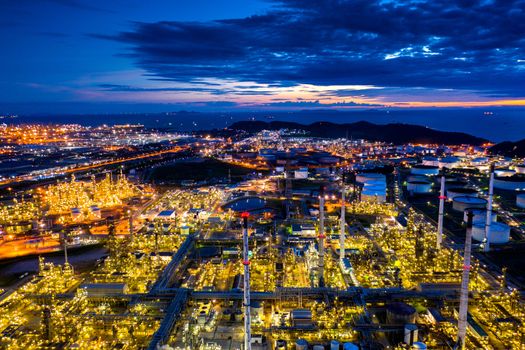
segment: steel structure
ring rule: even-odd
[[[319,231],[318,235],[319,255],[319,264],[318,268],[319,270],[318,283],[319,287],[324,287],[324,256],[325,252],[324,245],[324,239],[326,238],[324,230],[324,203],[325,201],[324,186],[321,186],[320,190],[319,199]]]
[[[490,238],[489,240],[490,235],[492,219],[492,208],[493,196],[494,174],[494,164],[491,164],[490,168],[488,197],[487,200],[487,210],[485,231],[484,248],[483,247],[484,252],[488,252],[490,249]]]
[[[465,344],[467,324],[468,306],[468,296],[469,292],[468,288],[469,282],[469,275],[471,267],[471,242],[473,219],[473,214],[470,210],[467,215],[468,219],[467,224],[466,237],[465,241],[463,270],[460,293],[460,300],[458,320],[458,330],[457,341],[455,349],[465,349]]]
[[[442,172],[441,179],[439,201],[438,227],[437,242],[437,248],[440,249],[442,244],[443,236],[443,231],[444,209],[444,202],[446,198],[445,191],[445,174],[444,169]]]
[[[250,263],[249,258],[248,231],[248,223],[249,213],[244,211],[241,215],[243,222],[243,255],[244,277],[243,305],[244,307],[244,326],[245,330],[244,343],[244,350],[251,350],[251,330],[250,295],[250,271],[249,267]]]

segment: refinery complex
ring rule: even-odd
[[[1,191],[0,214],[1,236],[0,349],[7,349],[290,350],[460,349],[525,349],[525,278],[520,267],[525,263],[525,160],[490,154],[488,145],[394,144],[349,138],[335,139],[309,137],[299,130],[266,130],[249,134],[196,133],[188,135],[130,125],[89,128],[74,125],[1,127],[0,133],[4,148],[0,156]],[[16,157],[24,166],[9,171]],[[13,272],[12,266],[35,266]]]

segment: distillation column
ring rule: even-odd
[[[490,239],[489,241],[491,227],[492,217],[492,211],[493,193],[494,171],[494,164],[491,164],[490,169],[490,173],[489,188],[487,204],[487,211],[485,231],[484,247],[483,251],[486,252],[490,251]]]
[[[319,287],[324,287],[324,256],[325,252],[324,245],[325,234],[324,229],[324,205],[325,199],[324,188],[322,185],[320,189],[319,206],[319,232],[318,236],[319,252]]]
[[[471,242],[472,234],[473,216],[473,212],[469,210],[466,217],[468,217],[466,235],[464,253],[464,260],[462,277],[460,295],[460,302],[458,320],[458,335],[455,349],[465,350],[465,343],[467,323],[469,284],[469,275],[471,267]]]
[[[345,216],[346,212],[345,205],[345,190],[344,173],[342,179],[341,201],[341,209],[340,230],[340,259],[341,265],[345,255],[345,225],[346,227]]]
[[[441,180],[440,194],[438,198],[439,198],[439,207],[438,224],[437,245],[437,249],[440,249],[442,244],[443,230],[444,208],[444,202],[446,198],[445,193],[445,173],[443,169],[442,173]]]
[[[244,325],[245,329],[244,346],[244,350],[251,350],[251,325],[250,302],[250,274],[249,267],[250,263],[249,259],[248,228],[248,221],[249,213],[244,211],[241,215],[243,222],[243,254],[244,276],[244,293],[243,297],[244,315]]]

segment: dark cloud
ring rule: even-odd
[[[420,1],[352,0],[276,0],[268,13],[251,17],[204,22],[180,22],[134,23],[133,30],[120,33],[114,36],[96,35],[96,37],[120,41],[129,45],[126,55],[134,58],[139,66],[158,78],[175,81],[190,82],[206,78],[232,79],[238,81],[250,81],[278,86],[291,86],[303,83],[319,85],[343,85],[356,84],[392,87],[417,87],[462,89],[481,92],[489,96],[525,96],[525,10],[525,0],[461,1],[452,0]]]
[[[210,85],[215,87],[182,87],[177,86],[175,87],[164,87],[154,88],[136,87],[127,85],[111,84],[99,84],[98,88],[105,91],[120,92],[203,92],[215,95],[233,94],[234,95],[270,95],[274,94],[274,91],[263,89],[254,90],[245,88],[241,89],[237,87],[233,89],[221,87],[220,85]],[[251,88],[257,88],[255,86]]]
[[[383,107],[383,105],[378,104],[374,104],[358,103],[351,101],[346,102],[328,103],[322,103],[319,101],[297,101],[283,100],[281,101],[262,104],[259,106],[264,107],[270,107],[285,108],[290,107],[297,108],[295,107],[308,108],[317,108],[340,107]],[[278,98],[274,100],[279,100]]]

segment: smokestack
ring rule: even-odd
[[[439,208],[438,223],[437,244],[437,249],[440,249],[442,244],[443,229],[444,209],[444,202],[446,198],[445,193],[445,171],[443,168],[442,172],[441,181],[440,194],[438,198],[439,198]]]
[[[346,211],[345,206],[345,177],[343,173],[342,179],[341,200],[341,209],[340,230],[340,262],[342,263],[343,260],[345,256],[345,225],[346,227],[345,216]]]
[[[244,319],[245,334],[244,343],[244,350],[251,350],[251,325],[250,302],[250,275],[249,266],[250,264],[248,252],[249,251],[248,236],[248,223],[249,213],[244,211],[241,215],[243,222],[243,255],[244,277],[244,288],[243,303],[245,316]]]
[[[320,214],[319,215],[319,236],[318,234],[319,242],[318,240],[319,246],[319,287],[324,287],[324,241],[325,237],[324,228],[324,200],[325,202],[324,195],[324,186],[321,186],[320,190],[319,207]]]
[[[460,295],[460,302],[458,320],[458,335],[455,349],[465,350],[465,342],[467,322],[468,304],[468,296],[469,292],[468,288],[469,282],[469,274],[471,267],[470,263],[471,257],[471,242],[473,218],[473,213],[470,209],[467,214],[468,219],[467,226],[465,244],[464,257],[463,272],[462,277]]]
[[[68,264],[68,260],[67,243],[67,231],[65,230],[63,231],[64,249],[64,266],[67,266]]]
[[[130,240],[133,241],[134,236],[133,219],[133,212],[131,209],[129,212],[129,230]]]
[[[485,229],[484,252],[488,252],[490,249],[490,239],[489,241],[491,227],[492,217],[492,209],[493,193],[494,171],[494,164],[491,164],[490,167],[489,193],[488,194],[486,224]]]

